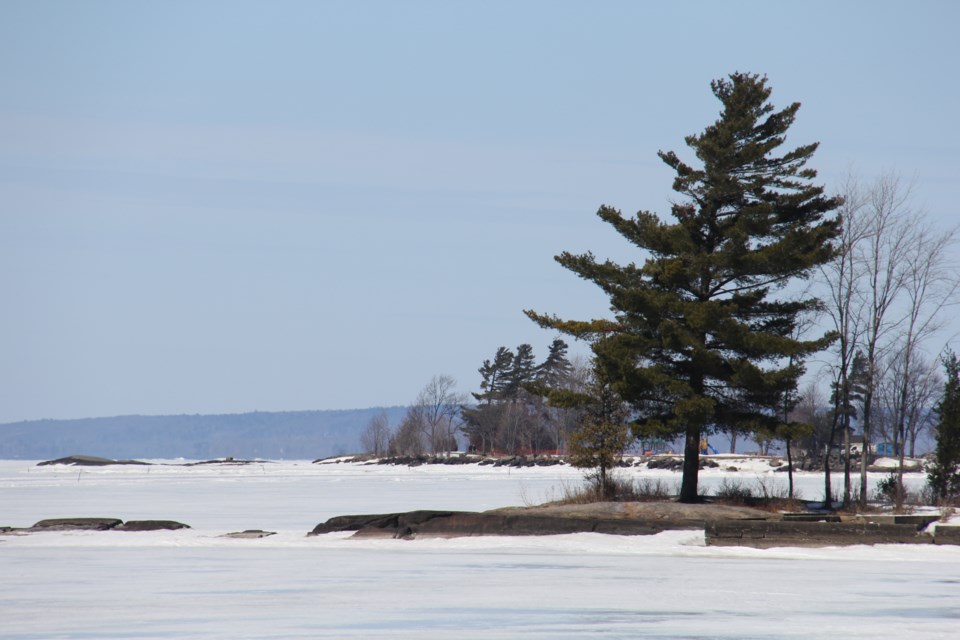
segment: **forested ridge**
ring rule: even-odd
[[[0,424],[0,459],[46,459],[78,454],[87,454],[119,459],[154,458],[177,458],[202,459],[231,456],[249,458],[282,459],[312,459],[360,450],[359,436],[373,416],[385,413],[393,421],[399,421],[406,411],[405,407],[345,410],[324,410],[207,415],[123,416],[59,420],[39,420]]]

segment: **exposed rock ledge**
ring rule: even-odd
[[[337,516],[317,526],[309,535],[352,530],[358,536],[406,538],[421,537],[450,537],[492,535],[545,535],[586,532],[620,535],[648,535],[671,529],[703,529],[709,519],[767,519],[775,514],[747,507],[711,505],[689,505],[671,502],[651,502],[647,503],[598,503],[582,505],[550,505],[521,508],[511,508],[482,512],[432,511],[426,510],[403,513]]]
[[[134,460],[116,460],[94,456],[77,454],[53,460],[38,462],[36,466],[64,465],[75,466],[97,466],[120,465],[149,465],[150,463]]]
[[[239,465],[262,464],[272,464],[272,461],[243,459],[237,459],[230,457],[182,463],[154,463],[137,460],[117,460],[95,456],[75,454],[57,459],[38,462],[37,466],[63,465],[70,466],[89,466],[130,465],[153,466],[166,466],[189,467],[208,465]]]
[[[76,517],[78,518],[62,518],[41,520],[28,528],[0,527],[0,533],[9,534],[20,534],[55,531],[144,531],[173,530],[191,528],[187,525],[179,522],[168,520],[133,520],[125,522],[116,518]]]
[[[806,514],[798,518],[786,518],[781,514],[745,507],[710,504],[684,504],[673,502],[647,502],[643,503],[604,503],[503,509],[483,512],[436,511],[425,510],[400,513],[338,516],[316,526],[308,535],[353,531],[355,537],[383,537],[409,539],[420,537],[458,537],[492,535],[509,536],[547,535],[588,532],[618,535],[649,535],[672,529],[704,529],[707,545],[765,548],[781,546],[842,546],[864,544],[960,544],[960,527],[938,527],[934,533],[924,530],[937,516],[896,516],[886,515],[843,517]]]

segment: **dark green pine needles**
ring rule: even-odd
[[[636,413],[635,430],[638,435],[685,435],[685,457],[681,501],[696,501],[700,435],[716,429],[771,432],[781,424],[783,397],[795,389],[806,356],[829,345],[831,334],[812,340],[797,339],[797,318],[819,306],[818,299],[791,294],[785,287],[833,257],[832,239],[838,234],[838,220],[826,216],[840,205],[840,198],[825,197],[823,187],[811,183],[817,172],[805,166],[818,146],[811,144],[780,154],[780,148],[800,106],[797,102],[778,112],[768,101],[771,91],[764,76],[736,73],[710,84],[722,107],[720,118],[698,135],[688,136],[685,141],[699,160],[700,168],[686,164],[673,152],[659,152],[659,157],[677,173],[672,187],[682,197],[672,207],[673,223],[662,222],[655,213],[644,211],[629,219],[612,207],[602,206],[597,214],[646,255],[643,266],[598,262],[591,253],[576,255],[565,252],[556,258],[561,265],[602,288],[610,298],[613,320],[570,321],[530,311],[526,314],[540,325],[591,341],[597,364]]]
[[[933,463],[928,470],[928,482],[937,500],[944,505],[954,505],[960,497],[960,360],[956,354],[948,351],[943,360],[946,376],[942,398],[937,405],[936,410],[938,421],[936,429],[936,447]]]

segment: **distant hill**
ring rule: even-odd
[[[372,417],[382,411],[386,412],[392,429],[398,425],[406,411],[405,407],[347,410],[272,412],[214,415],[126,416],[64,420],[42,420],[0,424],[0,459],[51,459],[78,453],[117,459],[168,458],[206,459],[224,457],[278,459],[312,459],[360,451],[360,436]]]

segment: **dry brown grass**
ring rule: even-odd
[[[615,473],[608,477],[611,491],[604,493],[596,480],[589,476],[584,483],[572,486],[564,485],[560,497],[550,503],[558,505],[587,504],[602,502],[647,502],[669,500],[676,497],[677,491],[674,485],[663,480],[646,478],[634,479],[623,478]]]
[[[748,506],[772,513],[806,511],[806,502],[797,495],[791,498],[787,488],[771,482],[764,478],[757,478],[752,485],[740,479],[725,478],[718,485],[713,496],[709,498],[711,503],[729,506]]]

